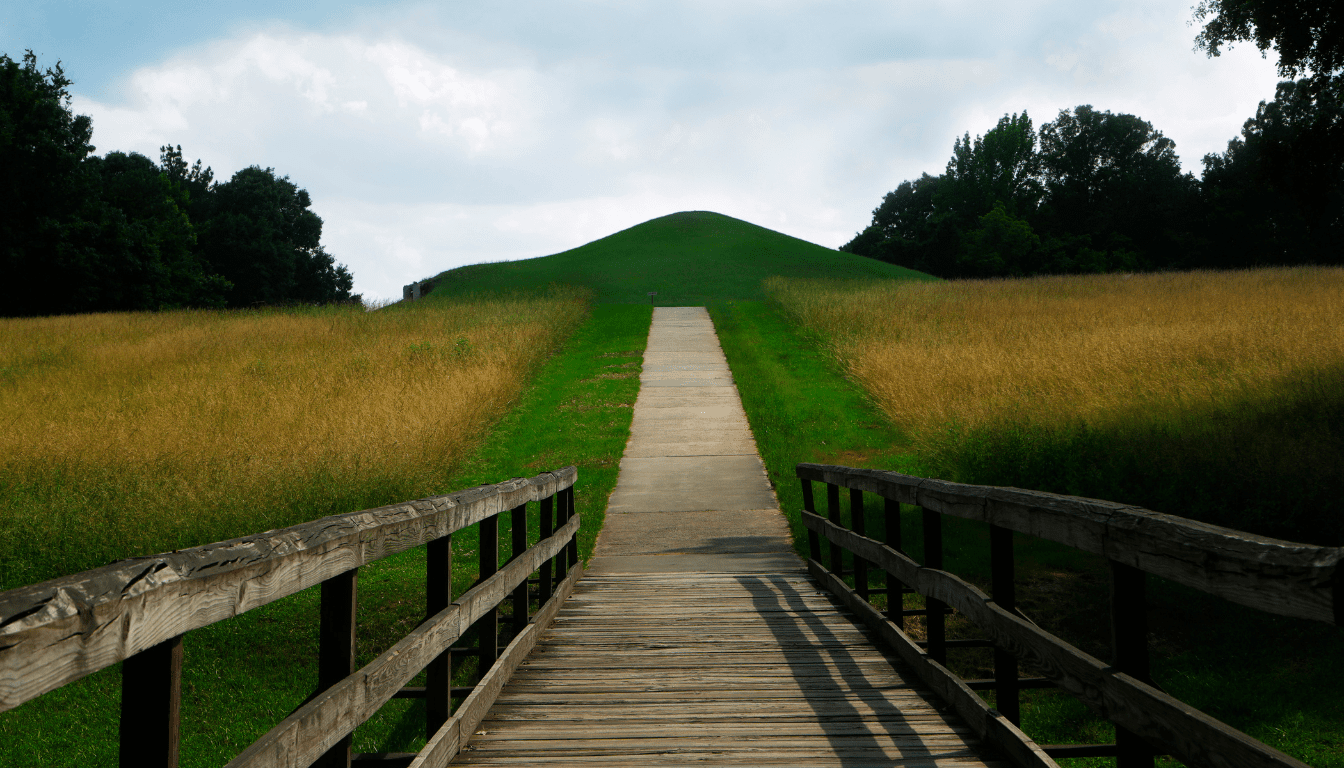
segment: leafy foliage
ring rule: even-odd
[[[1241,137],[1231,140],[1225,153],[1205,155],[1203,181],[1208,231],[1214,251],[1229,265],[1242,266],[1267,262],[1284,264],[1341,262],[1341,243],[1344,239],[1344,84],[1337,79],[1319,90],[1306,80],[1279,83],[1274,101],[1260,103],[1256,115],[1245,123]]]
[[[1137,116],[1098,111],[1085,104],[1034,131],[1028,114],[1005,116],[983,136],[957,138],[945,174],[902,183],[874,213],[873,224],[840,249],[946,277],[980,277],[1137,268],[1146,253],[1151,261],[1169,262],[1187,239],[1176,231],[1194,196],[1195,179],[1181,173],[1173,142]]]
[[[212,169],[187,164],[179,147],[161,147],[161,166],[137,153],[112,152],[101,158],[93,154],[91,118],[72,113],[68,79],[59,63],[43,71],[30,50],[18,62],[0,53],[0,263],[10,281],[26,287],[6,303],[4,314],[21,316],[120,310],[154,310],[181,306],[214,307],[297,302],[320,303],[351,300],[352,277],[320,246],[321,219],[309,209],[309,194],[269,169],[247,168],[225,184],[214,184]]]
[[[1195,22],[1206,22],[1196,41],[1197,47],[1212,56],[1220,56],[1221,46],[1251,40],[1263,54],[1272,47],[1279,53],[1278,71],[1283,78],[1296,78],[1307,73],[1315,73],[1321,84],[1344,69],[1344,8],[1330,0],[1202,0],[1194,9]]]

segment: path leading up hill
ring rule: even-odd
[[[848,768],[895,765],[997,768],[971,733],[903,663],[881,650],[874,635],[813,582],[789,547],[789,539],[708,314],[697,306],[655,309],[631,434],[602,532],[587,573],[498,698],[455,764],[486,766],[724,766]]]
[[[658,307],[654,312],[629,439],[590,568],[594,572],[751,571],[797,571],[802,565],[791,550],[789,534],[768,481],[735,386],[708,313],[701,307]]]

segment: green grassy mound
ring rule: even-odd
[[[595,290],[597,303],[649,303],[649,292],[658,292],[653,303],[670,306],[699,306],[730,299],[764,300],[761,280],[774,275],[800,277],[931,279],[928,275],[860,256],[837,251],[714,212],[694,211],[660,217],[562,253],[518,261],[471,265],[447,271],[433,278],[435,296],[485,291],[540,288],[553,283],[583,285]]]

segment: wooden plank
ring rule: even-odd
[[[448,723],[430,740],[411,764],[411,768],[441,768],[449,763],[471,739],[477,727],[514,671],[530,652],[582,576],[584,569],[582,563],[576,563],[556,589],[551,600],[538,611],[531,624],[515,637],[499,660],[484,676]],[[580,517],[575,513],[560,530],[577,530]]]
[[[1118,503],[1011,488],[967,485],[888,472],[827,465],[799,464],[796,470],[799,477],[875,493],[891,499],[967,519],[977,520],[1078,548],[1235,602],[1272,613],[1339,624],[1344,623],[1344,602],[1336,599],[1335,583],[1344,573],[1339,567],[1344,548],[1322,547],[1274,539]]]
[[[578,470],[570,468],[457,493],[330,517],[288,528],[151,557],[131,559],[77,574],[0,593],[0,713],[166,640],[291,595],[361,565],[428,542],[516,505],[550,495],[575,483]]]
[[[1191,764],[1224,766],[1231,768],[1305,767],[1301,762],[1250,737],[1156,689],[1093,658],[1019,616],[1003,609],[977,588],[952,574],[919,567],[913,560],[873,540],[860,537],[817,516],[804,514],[804,524],[817,530],[824,537],[860,551],[889,569],[902,571],[902,579],[920,592],[949,604],[986,632],[997,646],[1005,648],[1114,723],[1136,733],[1161,750]],[[867,604],[856,599],[849,606],[861,615]],[[869,626],[881,633],[880,627],[869,622]]]
[[[342,680],[301,707],[227,764],[230,768],[306,768],[371,716],[411,679],[461,636],[463,629],[495,606],[543,560],[561,551],[578,528],[578,516],[549,539],[539,542],[521,557],[463,595],[451,606],[422,624],[364,668]],[[443,734],[448,725],[438,731]]]

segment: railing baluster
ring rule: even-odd
[[[837,525],[843,525],[841,515],[839,487],[831,483],[827,483],[827,493],[828,519]],[[830,548],[830,557],[829,564],[830,570],[840,577],[844,575],[843,549],[839,544],[832,542]]]
[[[147,649],[124,660],[122,668],[122,688],[119,753],[121,766],[151,766],[155,768],[175,768],[178,764],[181,673],[183,651],[181,635]]]
[[[511,545],[510,562],[522,555],[527,548],[527,505],[523,504],[511,510]],[[529,619],[529,606],[528,583],[525,578],[513,591],[511,602],[512,612],[512,622],[515,633],[520,632],[526,627]]]
[[[568,520],[568,506],[564,491],[559,491],[556,497],[556,529],[561,528]],[[568,557],[566,552],[562,551],[555,556],[555,580],[556,586],[566,578],[568,569]]]
[[[356,636],[357,582],[357,568],[321,582],[318,676],[318,692],[325,691],[350,675],[355,669]],[[350,768],[352,737],[346,736],[314,763],[314,768]]]
[[[993,601],[1009,612],[1015,611],[1015,565],[1012,530],[992,525],[990,530],[991,588]],[[1017,659],[1012,653],[997,646],[994,651],[994,666],[996,701],[996,708],[1013,724],[1020,725],[1020,701]]]
[[[899,552],[905,553],[902,546],[900,506],[899,501],[884,497],[884,543]],[[888,572],[886,578],[888,607],[887,618],[903,629],[905,625],[903,610],[905,585],[892,574]]]
[[[814,499],[812,481],[807,479],[801,479],[804,511],[816,514],[815,503]],[[820,538],[816,531],[809,529],[808,534],[809,558],[814,561],[820,563],[822,555],[821,550]]]
[[[427,564],[426,585],[426,617],[432,617],[452,604],[452,534],[426,543]],[[451,717],[452,653],[448,648],[426,667],[426,724],[427,738],[431,738]]]
[[[566,509],[566,521],[576,514],[575,510],[574,489],[572,485],[564,491]],[[568,558],[568,566],[575,566],[578,562],[578,538],[577,534],[570,540],[567,548]]]
[[[861,536],[866,536],[866,522],[862,490],[850,488],[851,527],[853,531]],[[856,555],[852,555],[855,578],[856,592],[866,601],[869,597],[868,569],[866,561]]]
[[[1146,683],[1151,679],[1148,650],[1148,634],[1145,599],[1145,573],[1139,569],[1113,561],[1109,561],[1111,577],[1111,609],[1113,664],[1120,671]],[[1151,768],[1154,763],[1154,752],[1143,739],[1132,732],[1116,726],[1117,768]]]
[[[946,664],[945,603],[926,597],[927,612],[925,616],[927,643],[927,650],[930,657],[941,664]],[[939,512],[921,508],[924,551],[924,566],[939,570],[943,569],[942,518]]]
[[[483,676],[498,659],[498,606],[485,613],[475,624],[478,641],[478,675]],[[493,515],[482,520],[479,524],[480,545],[479,550],[479,580],[484,580],[498,571],[498,515]]]
[[[539,505],[539,536],[542,541],[554,533],[553,510],[555,495],[541,499]],[[539,568],[539,604],[543,605],[548,602],[553,592],[553,564],[551,559],[546,559]]]

